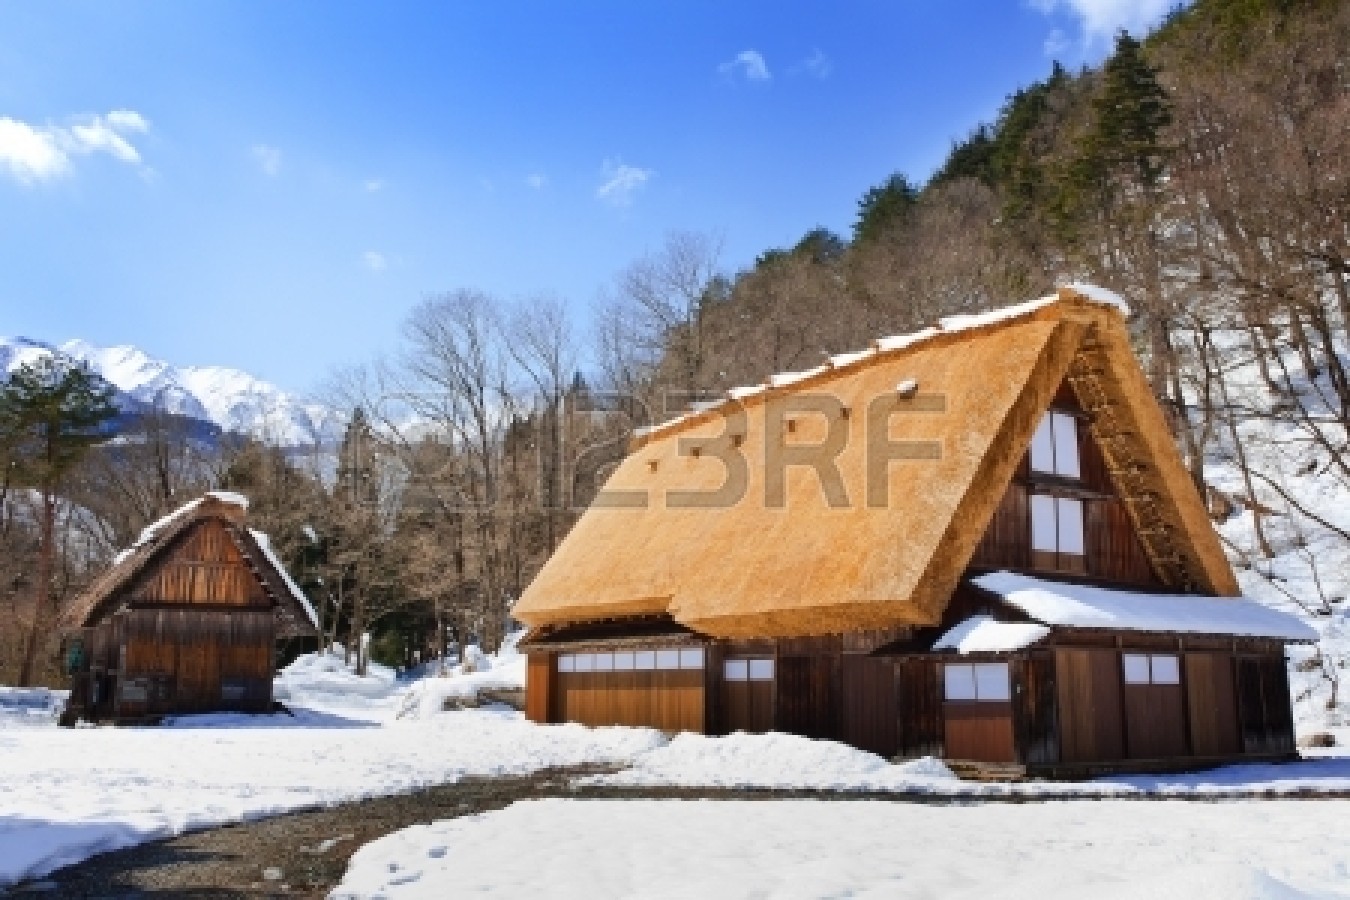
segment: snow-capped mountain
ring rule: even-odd
[[[0,370],[8,372],[20,365],[56,350],[87,363],[118,389],[118,403],[126,412],[135,413],[155,409],[215,424],[225,431],[246,433],[273,443],[288,446],[328,443],[341,437],[342,423],[336,412],[320,404],[308,402],[239,370],[213,366],[178,367],[153,358],[134,346],[99,347],[77,338],[57,346],[22,338],[0,338]]]

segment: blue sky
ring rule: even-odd
[[[952,140],[994,116],[1008,92],[1048,73],[1052,56],[1071,66],[1100,61],[1119,25],[1138,31],[1157,21],[1169,3],[1152,0],[809,2],[336,2],[23,2],[0,0],[0,335],[134,344],[175,364],[228,364],[303,393],[333,369],[394,348],[405,312],[427,294],[469,286],[509,299],[548,290],[568,299],[583,329],[596,294],[621,268],[677,228],[719,234],[729,271],[822,225],[848,236],[860,194],[896,170],[923,180],[941,162]]]

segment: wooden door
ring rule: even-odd
[[[827,656],[782,656],[777,659],[775,725],[778,730],[811,738],[832,739],[835,735],[835,703],[836,681],[834,664],[835,660]]]
[[[1226,756],[1238,754],[1241,748],[1238,726],[1236,693],[1232,657],[1227,653],[1191,652],[1186,654],[1185,661],[1188,710],[1193,751],[1198,756]]]
[[[889,758],[899,753],[898,718],[894,663],[889,659],[845,654],[841,661],[841,736],[844,741],[854,746]]]
[[[1112,649],[1058,649],[1055,654],[1055,686],[1059,707],[1060,758],[1065,763],[1121,760],[1125,755],[1119,655]]]

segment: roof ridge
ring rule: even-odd
[[[659,424],[634,428],[629,451],[637,450],[659,436],[664,436],[678,429],[706,421],[733,404],[755,399],[766,399],[781,390],[793,387],[822,375],[840,373],[883,357],[890,357],[941,337],[956,335],[1015,321],[1061,305],[1082,308],[1088,305],[1115,310],[1124,317],[1130,316],[1130,307],[1117,293],[1093,284],[1074,282],[1059,287],[1054,294],[980,313],[967,313],[941,317],[936,324],[913,332],[874,339],[868,348],[837,354],[827,354],[825,363],[805,370],[775,373],[758,386],[736,386],[726,391],[723,397],[691,404],[691,409]]]

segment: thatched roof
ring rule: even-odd
[[[245,527],[247,500],[239,495],[226,492],[210,492],[183,506],[144,529],[133,545],[117,554],[111,566],[63,612],[60,625],[65,628],[89,627],[126,605],[121,591],[140,573],[163,557],[195,524],[211,518],[222,521],[273,603],[281,637],[314,636],[318,625],[317,617],[309,601],[291,578],[271,548],[267,534]]]
[[[841,356],[810,372],[777,377],[761,388],[732,391],[727,400],[639,435],[595,504],[584,514],[517,603],[512,615],[531,626],[622,616],[667,614],[688,627],[716,637],[793,636],[937,623],[1041,419],[1072,365],[1096,378],[1119,429],[1120,450],[1143,462],[1144,480],[1168,544],[1160,577],[1177,588],[1218,595],[1237,594],[1235,579],[1131,349],[1122,311],[1092,288],[1064,288],[1055,296],[979,317],[957,317],[916,335],[877,341],[869,351]],[[787,466],[776,505],[772,473],[783,468],[766,465],[766,431],[785,432],[788,446],[824,441],[829,420],[848,437],[835,459],[845,496],[830,505],[815,469]],[[729,480],[721,455],[743,461],[744,490],[712,502],[680,492],[715,491]],[[911,459],[886,459],[885,453],[868,453],[868,432],[885,440],[919,442]],[[807,401],[831,412],[801,411]]]

